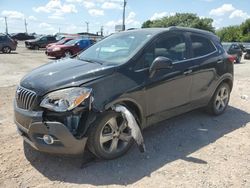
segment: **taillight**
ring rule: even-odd
[[[236,61],[236,57],[231,55],[228,55],[228,59],[231,63],[235,63]]]

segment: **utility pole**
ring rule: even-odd
[[[123,22],[122,29],[124,32],[125,28],[125,10],[127,2],[128,1],[124,0],[123,7]]]
[[[101,35],[102,37],[103,35],[103,26],[101,26],[101,31],[100,29]]]
[[[6,34],[8,34],[8,30],[7,17],[5,17],[5,21],[6,29]]]
[[[27,29],[27,25],[28,25],[26,21],[26,19],[24,19],[25,30],[27,34],[28,33]]]
[[[85,21],[87,28],[87,33],[89,33],[89,22]]]
[[[59,35],[60,33],[60,26],[59,28]]]

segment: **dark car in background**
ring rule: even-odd
[[[38,49],[41,48],[45,48],[48,44],[57,42],[57,39],[53,36],[48,35],[46,36],[42,36],[38,38],[31,40],[26,40],[25,42],[25,46],[30,49],[40,50]]]
[[[81,51],[82,51],[95,43],[95,41],[91,39],[74,39],[69,41],[64,44],[58,45],[54,45],[46,49],[46,55],[49,56],[58,58],[65,57],[69,57],[78,53]]]
[[[32,35],[30,35],[26,33],[16,33],[14,34],[13,35],[12,33],[11,38],[17,40],[22,40],[20,41],[24,40],[27,40],[34,39],[36,38]]]
[[[250,59],[250,48],[246,48],[246,52],[244,56],[244,59]]]
[[[15,51],[17,46],[17,41],[12,39],[9,35],[1,34],[0,35],[0,50],[4,53],[10,53],[11,51]]]
[[[229,54],[235,57],[236,61],[236,63],[240,63],[242,58],[243,52],[239,44],[237,43],[222,43],[223,47],[227,52]]]
[[[52,46],[57,45],[61,45],[66,43],[71,40],[73,40],[73,38],[62,38],[62,39],[58,41],[55,43],[51,43],[46,46],[46,50]]]
[[[226,53],[222,46],[218,37],[212,33],[196,29],[176,27],[169,28],[155,28],[134,30],[116,33],[96,43],[75,57],[49,63],[33,70],[22,79],[16,91],[16,97],[14,101],[15,121],[19,132],[27,143],[39,151],[60,154],[82,154],[86,146],[97,157],[105,159],[113,159],[126,153],[134,141],[139,145],[143,152],[144,144],[141,130],[166,119],[204,106],[212,115],[221,115],[227,108],[233,85],[233,62],[231,56]]]

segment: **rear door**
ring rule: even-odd
[[[217,71],[216,71],[218,66],[223,65],[223,58],[216,46],[209,38],[202,34],[198,34],[190,33],[189,35],[191,43],[191,51],[192,57],[191,59],[194,65],[193,70],[193,82],[191,92],[191,100],[194,104],[194,106],[199,105],[197,106],[204,104],[202,103],[207,103],[211,96],[210,97],[211,93],[213,87],[216,82],[217,77]]]

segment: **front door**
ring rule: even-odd
[[[147,116],[159,115],[165,112],[187,104],[189,103],[190,99],[190,95],[192,83],[192,69],[193,63],[187,60],[189,55],[186,38],[183,34],[179,33],[167,33],[161,36],[160,36],[148,50],[145,55],[147,60],[151,59],[150,62],[157,57],[162,56],[166,57],[172,60],[173,64],[172,68],[159,70],[155,74],[152,78],[148,78],[145,89],[147,108]]]

